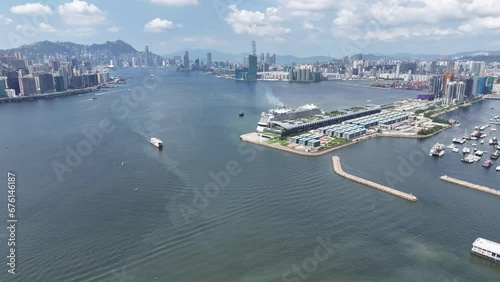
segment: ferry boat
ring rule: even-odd
[[[445,151],[445,146],[444,144],[436,143],[431,149],[429,154],[432,156],[436,156],[441,157],[444,155]]]
[[[490,160],[485,161],[482,165],[483,167],[488,168],[492,166],[493,164],[494,163]]]
[[[462,150],[463,153],[466,154],[470,153],[470,148],[466,147],[465,146]]]
[[[164,148],[163,147],[162,142],[160,139],[154,137],[150,139],[149,138],[149,142],[156,147],[160,149]]]
[[[473,246],[471,250],[471,253],[475,254],[475,255],[490,259],[496,262],[500,262],[500,244],[483,238],[478,238],[473,242]]]

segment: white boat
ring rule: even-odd
[[[477,238],[473,243],[473,248],[472,246],[471,252],[476,255],[489,259],[490,259],[496,262],[500,262],[500,244],[483,238]]]
[[[444,144],[436,143],[431,149],[429,154],[431,155],[429,156],[435,156],[442,157],[444,155],[445,151],[445,146]]]
[[[453,144],[451,144],[446,147],[452,149],[453,149],[457,147]]]
[[[452,152],[457,153],[459,152],[459,148],[456,147],[452,149]]]
[[[464,147],[462,151],[464,154],[470,153],[470,148],[466,147]]]
[[[466,139],[464,138],[461,139],[457,138],[453,138],[452,142],[455,143],[464,144],[466,141]]]
[[[149,142],[156,147],[160,149],[164,148],[163,147],[162,142],[160,139],[154,137],[150,139],[149,138]]]
[[[472,155],[468,155],[461,160],[463,162],[468,163],[472,163],[476,162],[480,160],[480,157],[476,156],[471,154]]]
[[[484,139],[481,139],[480,144],[484,144]]]
[[[485,153],[483,151],[479,150],[478,149],[475,153],[475,155],[480,156],[481,156]]]
[[[477,143],[473,143],[470,145],[474,146],[477,146]]]
[[[500,166],[497,166],[496,169],[496,171],[500,171]]]

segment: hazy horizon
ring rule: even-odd
[[[257,2],[250,3],[238,0],[148,0],[134,1],[116,10],[115,4],[110,2],[53,0],[49,2],[17,3],[2,2],[0,15],[1,35],[6,39],[0,42],[0,49],[9,49],[39,41],[68,41],[89,44],[120,39],[140,50],[147,44],[152,52],[159,54],[169,54],[186,48],[211,49],[226,53],[251,52],[251,40],[257,41],[257,53],[275,53],[300,57],[327,56],[338,58],[354,53],[389,54],[399,53],[432,54],[452,54],[469,50],[496,50],[499,42],[495,37],[500,29],[500,7],[491,1],[480,1],[451,0],[448,4],[454,9],[445,9],[429,0],[417,2],[380,0],[375,3],[365,0],[347,2],[328,0],[317,1],[313,3],[304,0]]]

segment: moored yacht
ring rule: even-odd
[[[436,156],[441,157],[444,155],[445,151],[445,146],[444,144],[436,143],[431,149],[429,154],[432,156]]]
[[[493,164],[494,163],[490,160],[485,161],[482,165],[483,167],[488,168],[492,166]]]
[[[470,153],[470,148],[466,147],[465,146],[462,150],[463,153],[465,154]]]
[[[496,150],[492,155],[491,153],[490,158],[493,159],[498,159],[500,156],[500,154],[498,150]]]

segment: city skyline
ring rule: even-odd
[[[496,50],[499,42],[494,37],[500,30],[500,7],[492,1],[484,0],[465,1],[452,0],[447,4],[451,9],[445,9],[427,0],[421,2],[380,0],[374,3],[365,0],[346,2],[323,0],[312,4],[303,0],[285,1],[281,0],[253,3],[231,0],[150,0],[134,1],[116,11],[113,3],[75,0],[71,1],[54,0],[43,2],[0,3],[2,10],[0,14],[1,36],[6,39],[0,42],[0,49],[9,49],[43,40],[56,41],[68,41],[86,44],[122,39],[138,50],[144,50],[144,44],[149,45],[150,51],[159,54],[166,54],[192,48],[208,49],[228,53],[252,52],[248,42],[257,41],[257,53],[266,52],[303,57],[323,55],[339,58],[357,53],[391,54],[400,52],[422,54],[451,54],[464,51],[483,50]]]

